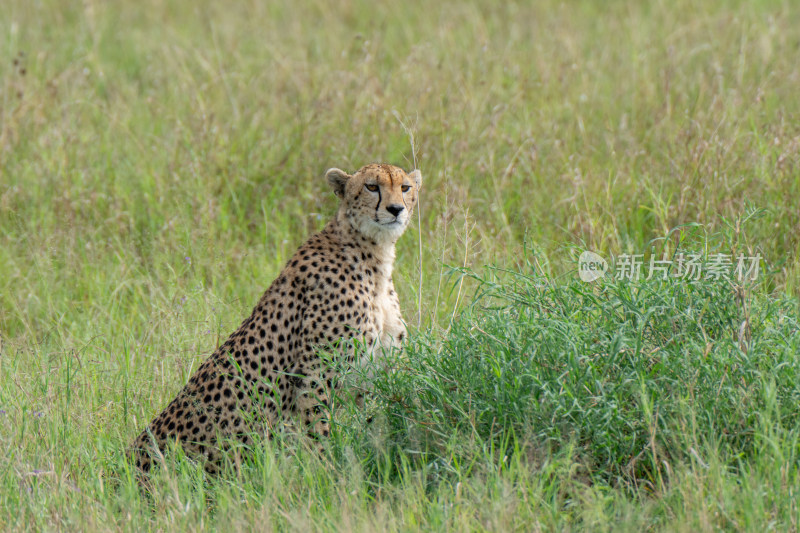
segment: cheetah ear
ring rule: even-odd
[[[418,190],[421,188],[422,180],[422,176],[420,170],[416,169],[407,176],[412,179],[413,179]]]
[[[331,186],[336,196],[340,198],[344,197],[345,188],[347,181],[352,177],[338,168],[332,168],[327,171],[325,175],[328,182]]]

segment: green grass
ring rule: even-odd
[[[369,2],[241,3],[166,1],[111,3],[12,0],[3,4],[0,31],[0,530],[281,529],[365,530],[388,529],[797,530],[798,467],[800,236],[800,10],[789,1],[627,2],[454,2],[376,6]],[[328,457],[305,453],[302,442],[263,443],[219,480],[204,480],[196,467],[176,453],[153,483],[152,497],[142,498],[122,463],[123,450],[145,423],[172,398],[198,364],[235,328],[298,245],[333,213],[336,201],[321,177],[331,165],[351,171],[372,160],[420,168],[425,179],[418,219],[399,245],[395,279],[413,340],[391,372],[379,373],[366,416],[343,399]],[[743,287],[722,283],[600,281],[590,286],[577,280],[575,259],[586,248],[604,256],[652,251],[763,255],[760,282]]]

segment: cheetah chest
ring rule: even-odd
[[[372,311],[378,331],[379,347],[384,349],[377,351],[382,352],[400,346],[406,334],[406,329],[400,312],[399,303],[397,296],[391,285],[387,285],[378,292],[372,303]]]

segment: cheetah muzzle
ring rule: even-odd
[[[408,173],[392,165],[370,164],[350,175],[336,168],[328,170],[325,177],[340,201],[336,215],[322,231],[309,238],[295,253],[239,328],[200,366],[174,400],[139,435],[130,448],[130,455],[140,472],[147,472],[170,443],[179,443],[188,455],[203,462],[207,471],[217,471],[225,444],[237,441],[247,445],[256,434],[269,436],[280,421],[301,420],[307,434],[327,438],[331,427],[326,417],[332,391],[339,386],[332,366],[325,361],[322,353],[335,347],[348,362],[355,362],[356,345],[377,348],[390,348],[401,344],[407,334],[392,280],[395,244],[407,227],[416,204],[422,179],[419,170]]]

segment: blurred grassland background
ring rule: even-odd
[[[0,9],[0,273],[0,477],[8,493],[21,492],[5,502],[5,527],[137,527],[124,505],[97,487],[108,468],[98,457],[114,457],[242,319],[299,244],[331,216],[337,203],[321,176],[332,165],[351,171],[371,161],[422,169],[424,181],[419,218],[399,243],[395,279],[408,322],[436,338],[469,302],[470,289],[445,277],[446,266],[522,268],[527,260],[524,243],[537,250],[537,263],[550,277],[574,279],[576,250],[591,249],[604,255],[649,252],[672,228],[689,223],[710,248],[762,254],[769,274],[762,291],[796,298],[800,289],[800,9],[791,1],[513,2],[220,2],[179,0],[123,2],[9,0]],[[377,510],[362,501],[361,511],[321,521],[286,510],[277,525],[369,529]],[[202,530],[214,517],[196,509],[183,526]],[[597,526],[610,528],[622,514],[638,527],[637,503]],[[175,528],[172,503],[148,525]],[[424,526],[424,505],[410,496],[407,514]],[[37,498],[24,495],[32,476],[43,481]],[[469,527],[503,527],[479,517]],[[543,523],[565,527],[556,513]],[[219,509],[237,509],[234,498]]]

